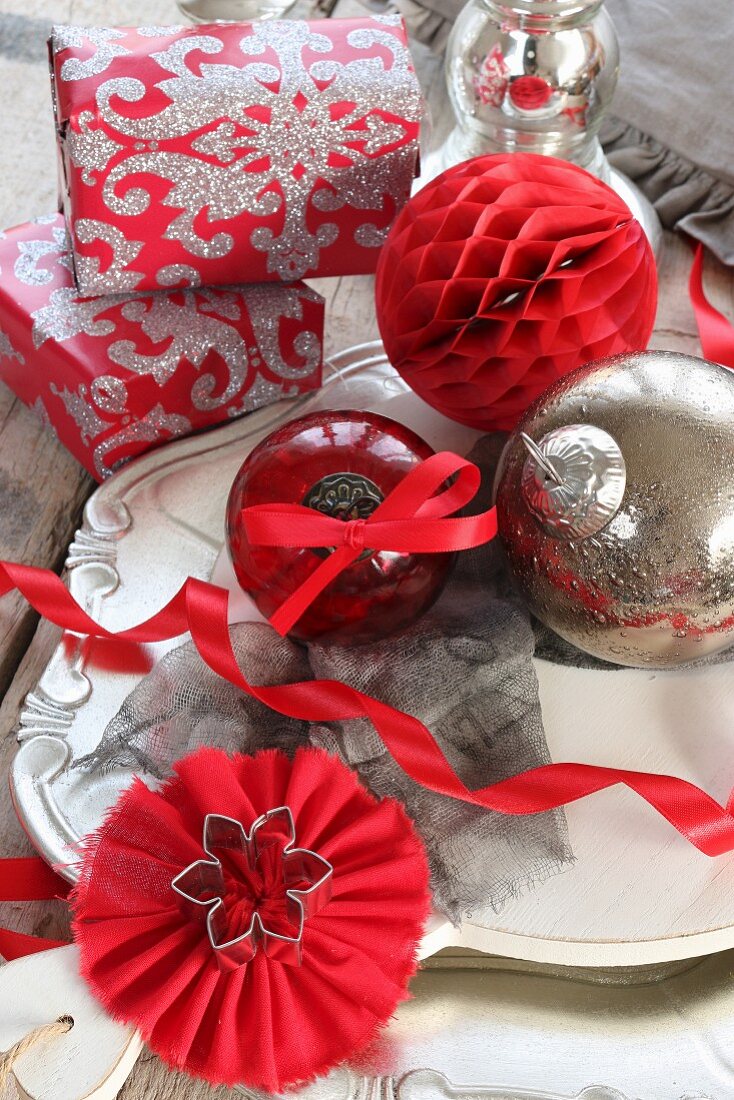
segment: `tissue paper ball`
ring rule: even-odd
[[[499,529],[515,579],[536,617],[572,644],[597,657],[626,666],[670,667],[716,653],[734,642],[734,373],[710,362],[677,353],[649,351],[590,364],[552,386],[528,412],[508,442],[499,467],[496,498]]]
[[[238,581],[268,619],[321,563],[329,548],[284,548],[250,544],[241,516],[243,509],[254,505],[280,503],[304,505],[346,521],[367,518],[412,468],[434,453],[428,444],[410,429],[386,417],[359,411],[327,411],[306,415],[279,428],[256,447],[238,472],[231,490],[227,508],[227,532],[229,552]],[[360,645],[385,637],[409,625],[433,604],[446,582],[454,560],[453,554],[409,554],[367,551],[336,577],[306,610],[289,634],[298,640]]]
[[[414,392],[446,416],[476,429],[511,429],[533,400],[557,379],[591,359],[646,348],[654,323],[657,295],[655,260],[646,235],[621,198],[600,180],[569,162],[528,154],[482,156],[449,169],[413,196],[397,219],[383,248],[377,273],[376,303],[379,326],[388,358]]]

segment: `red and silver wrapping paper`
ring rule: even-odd
[[[324,304],[321,296],[305,285],[251,285],[81,298],[74,287],[68,241],[61,214],[46,216],[0,234],[0,379],[54,428],[60,440],[99,481],[124,462],[164,441],[210,426],[280,399],[317,388],[321,381]]]
[[[171,287],[256,282],[373,272],[386,232],[408,197],[416,171],[422,99],[407,45],[405,27],[398,16],[380,15],[345,20],[293,21],[131,29],[56,27],[50,41],[52,79],[61,158],[62,196],[72,240],[77,287],[84,295]]]

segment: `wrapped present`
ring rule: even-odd
[[[417,168],[422,99],[408,49],[404,25],[398,16],[380,15],[344,20],[282,21],[189,27],[144,27],[133,29],[56,27],[49,43],[61,164],[62,199],[72,237],[76,285],[84,295],[179,286],[212,285],[253,282],[374,272],[380,247],[398,211],[407,200]]]
[[[300,282],[289,286],[271,284],[119,294],[86,299],[79,296],[73,281],[71,260],[62,215],[43,217],[0,235],[0,378],[54,428],[60,440],[99,481],[123,462],[157,444],[228,419],[279,399],[319,387],[321,379],[324,302],[320,295]]]

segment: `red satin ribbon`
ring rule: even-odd
[[[545,812],[620,783],[630,787],[667,819],[679,833],[706,855],[715,856],[734,850],[734,794],[725,808],[691,782],[669,776],[573,763],[544,765],[473,792],[456,775],[430,731],[416,718],[336,680],[316,680],[273,686],[254,686],[247,681],[237,665],[228,629],[228,593],[223,589],[190,577],[168,604],[148,620],[116,635],[95,623],[73,599],[61,580],[49,571],[11,563],[0,563],[0,595],[16,588],[40,614],[64,628],[82,634],[142,643],[171,639],[189,631],[203,659],[216,673],[281,714],[311,722],[326,722],[369,717],[397,762],[415,781],[429,789],[504,814],[520,815]]]
[[[68,893],[69,885],[38,857],[5,859],[0,862],[0,902],[23,902],[41,900],[63,900]],[[25,934],[0,927],[0,955],[8,961],[38,952],[64,945],[64,942]]]
[[[280,547],[335,547],[334,551],[280,607],[270,618],[271,625],[283,636],[288,632],[322,591],[368,547],[372,550],[386,550],[403,553],[429,553],[465,550],[488,542],[498,533],[495,508],[476,516],[460,517],[454,516],[473,499],[481,485],[481,473],[476,465],[450,452],[439,452],[413,468],[367,519],[345,521],[297,504],[265,504],[248,507],[241,514],[250,544]],[[456,480],[438,492],[455,474]]]
[[[693,307],[703,353],[706,358],[730,368],[734,368],[734,328],[727,318],[710,303],[706,297],[703,284],[704,246],[699,242],[694,249],[694,258],[689,277],[689,294]]]

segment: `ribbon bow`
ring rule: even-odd
[[[387,550],[400,553],[430,553],[466,550],[489,542],[497,533],[496,508],[474,516],[454,515],[474,498],[481,484],[481,473],[476,465],[451,452],[439,452],[412,469],[367,518],[344,520],[302,505],[278,503],[254,505],[243,509],[241,516],[250,544],[277,547],[318,548],[330,547],[335,549],[273,614],[269,622],[282,635],[286,635],[310,605],[339,574],[357,560],[367,547],[374,551]]]

